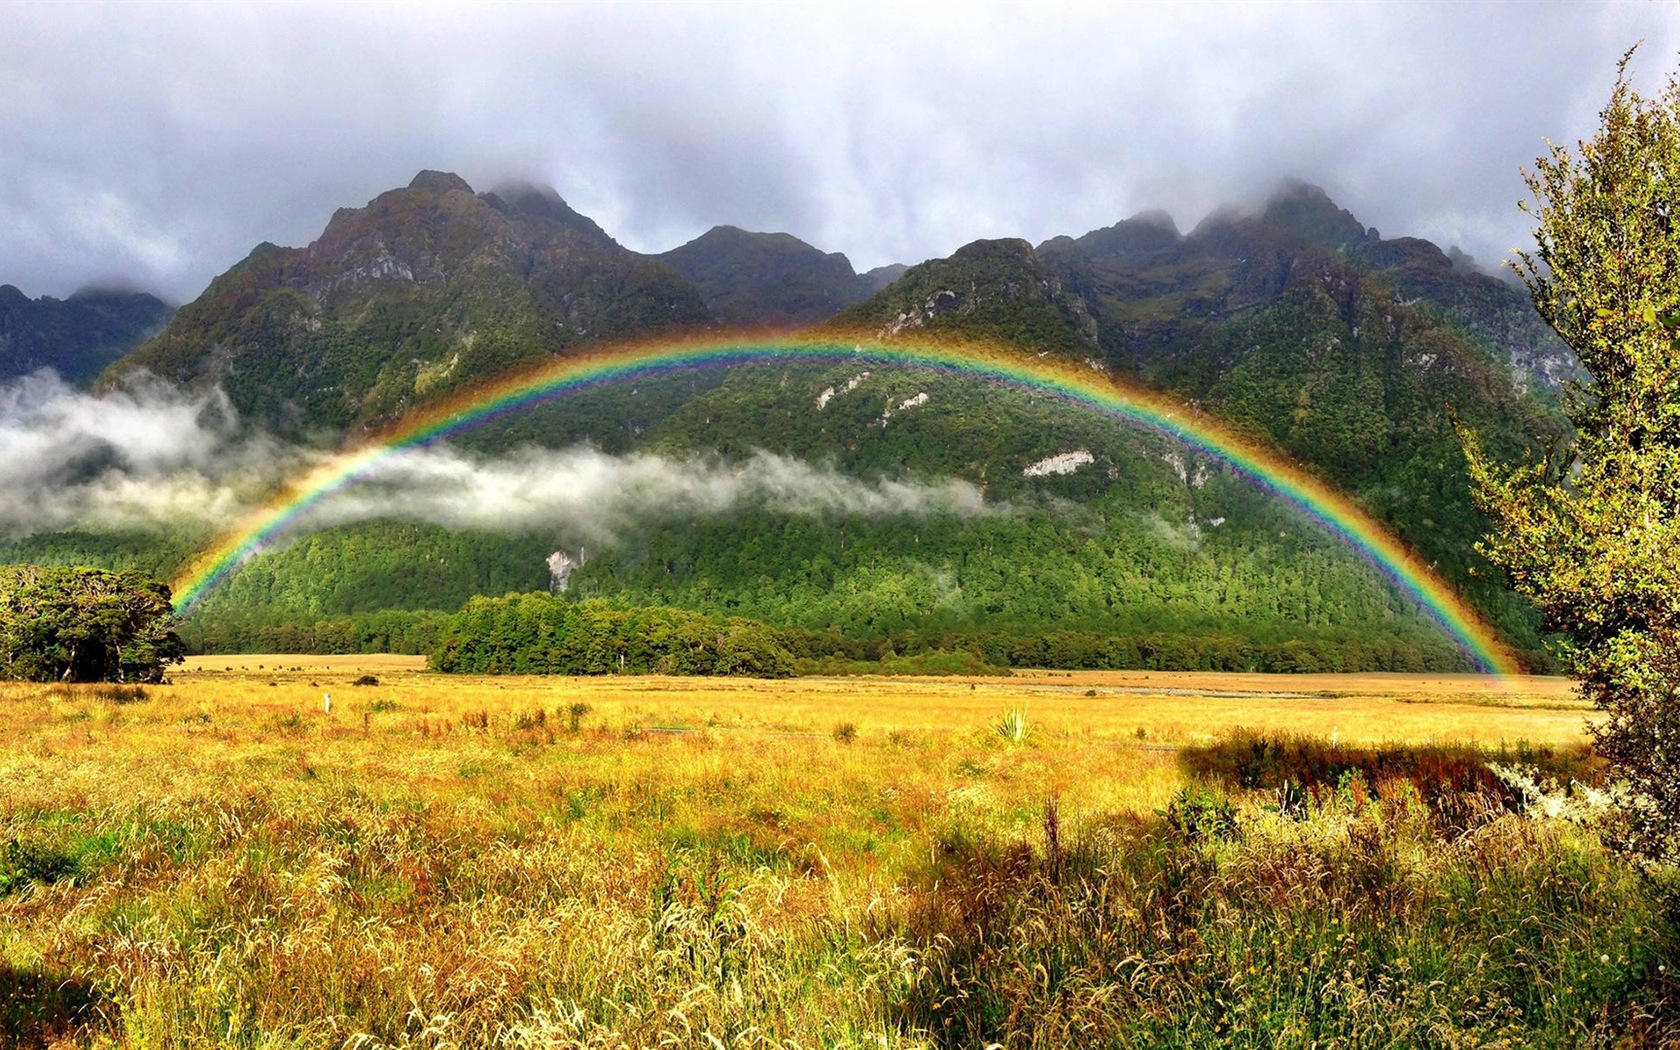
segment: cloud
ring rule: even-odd
[[[661,252],[719,223],[790,232],[865,266],[945,255],[975,237],[1077,234],[1149,207],[1168,207],[1186,228],[1217,204],[1253,199],[1286,174],[1317,182],[1371,226],[1458,244],[1488,262],[1528,237],[1518,171],[1545,148],[1591,132],[1624,48],[1646,39],[1635,70],[1648,90],[1674,65],[1680,29],[1669,5],[1606,2],[1563,5],[1277,4],[1113,5],[433,5],[398,16],[382,4],[196,6],[169,4],[0,5],[0,99],[0,282],[62,296],[86,280],[126,276],[186,300],[262,240],[301,245],[316,236],[336,207],[358,205],[427,167],[457,170],[481,189],[510,174],[547,182],[631,248]]]
[[[751,506],[783,513],[877,518],[939,514],[975,515],[989,511],[979,490],[965,481],[864,481],[793,458],[760,452],[738,463],[705,456],[609,455],[588,447],[560,449],[525,448],[500,456],[471,455],[444,445],[401,450],[383,459],[356,483],[328,495],[306,513],[293,532],[385,517],[417,521],[458,529],[515,532],[561,529],[596,543],[613,541],[645,519],[722,514]],[[243,433],[225,396],[219,391],[189,396],[144,376],[125,390],[99,396],[77,391],[45,371],[0,388],[0,518],[0,530],[15,536],[78,527],[156,530],[226,528],[287,478],[322,463],[328,456]]]
[[[797,515],[838,515],[873,518],[941,514],[976,515],[989,510],[979,489],[965,481],[911,482],[891,480],[864,482],[827,467],[761,451],[738,463],[698,456],[677,458],[646,454],[609,455],[587,446],[559,450],[526,448],[498,457],[482,457],[444,447],[405,450],[382,462],[352,488],[329,497],[307,517],[311,526],[383,518],[403,518],[455,528],[513,532],[560,527],[598,542],[611,542],[639,521],[723,514],[749,506]]]
[[[302,465],[302,453],[285,450],[261,436],[236,438],[237,420],[231,404],[220,390],[189,396],[146,376],[136,377],[127,387],[98,397],[75,389],[47,370],[0,386],[0,530],[14,536],[74,527],[160,529],[213,525],[232,519],[279,476]]]

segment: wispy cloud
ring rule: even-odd
[[[524,448],[494,457],[437,446],[400,451],[385,459],[359,481],[323,499],[298,523],[301,530],[387,517],[505,533],[555,528],[599,542],[612,540],[648,518],[720,514],[751,506],[792,514],[873,517],[984,513],[988,508],[979,490],[963,480],[858,480],[830,467],[762,451],[738,462],[703,456],[609,455],[592,448]],[[242,432],[226,397],[218,391],[189,395],[145,377],[123,390],[97,396],[71,388],[48,372],[0,387],[0,531],[15,535],[80,527],[167,530],[184,526],[215,528],[229,524],[285,479],[326,456]]]

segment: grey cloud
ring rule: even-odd
[[[508,532],[561,528],[595,542],[611,541],[647,519],[719,514],[751,504],[785,513],[876,518],[938,514],[974,515],[993,512],[977,488],[961,480],[863,482],[826,467],[762,451],[738,463],[703,457],[612,456],[587,447],[558,450],[528,448],[492,458],[438,446],[401,450],[381,460],[354,483],[323,497],[295,526],[292,533],[375,518],[398,518],[461,528]],[[265,437],[242,434],[226,398],[218,391],[190,396],[144,378],[126,390],[98,396],[72,389],[48,372],[0,387],[0,530],[14,536],[72,527],[163,529],[191,526],[215,529],[229,526],[284,480],[323,463],[327,455],[279,445]]]
[[[631,248],[662,251],[718,223],[789,231],[865,266],[943,255],[976,236],[1077,234],[1149,207],[1166,207],[1187,227],[1217,203],[1252,199],[1286,174],[1318,182],[1370,225],[1461,245],[1488,262],[1526,238],[1518,170],[1554,140],[1589,134],[1622,50],[1641,37],[1640,84],[1653,88],[1674,65],[1680,31],[1671,6],[1619,4],[1389,5],[469,5],[396,9],[383,5],[0,5],[0,98],[0,279],[35,293],[65,294],[86,281],[128,277],[185,300],[260,241],[307,242],[338,206],[359,204],[425,167],[455,169],[483,189],[505,174],[546,181]]]

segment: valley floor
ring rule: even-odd
[[[1675,931],[1650,887],[1575,824],[1522,813],[1463,742],[1579,773],[1585,711],[1562,680],[1427,676],[1287,676],[1044,672],[975,679],[498,678],[430,675],[411,657],[199,657],[159,688],[0,685],[0,1045],[86,1047],[407,1048],[929,1046],[1655,1045],[1680,1035]],[[1227,736],[1236,727],[1323,739],[1282,748]],[[1007,739],[1008,710],[1025,711],[1023,739]],[[1263,780],[1283,769],[1293,788]]]
[[[362,674],[378,677],[384,693],[444,712],[489,696],[501,705],[587,702],[606,723],[723,731],[790,730],[826,734],[842,721],[860,729],[962,731],[990,725],[1004,709],[1021,708],[1041,731],[1070,741],[1167,744],[1203,743],[1239,728],[1316,736],[1364,744],[1449,742],[1566,744],[1583,742],[1591,707],[1578,698],[1568,678],[1528,676],[1511,678],[1465,674],[1234,674],[1211,672],[1077,671],[1018,671],[1007,677],[808,677],[785,680],[644,676],[603,677],[445,676],[426,674],[424,657],[399,655],[233,655],[191,657],[173,679],[182,697],[246,695],[267,705],[319,706],[317,691],[337,688],[339,700],[366,701],[362,692],[343,692]]]

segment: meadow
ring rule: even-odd
[[[1653,887],[1572,820],[1542,815],[1486,763],[1532,766],[1540,778],[1591,780],[1582,706],[1561,679],[1503,682],[1471,676],[1314,676],[1039,671],[1005,678],[744,680],[439,676],[407,657],[200,657],[159,687],[0,685],[0,1045],[26,1047],[453,1047],[1653,1046],[1680,1041],[1675,926]]]

